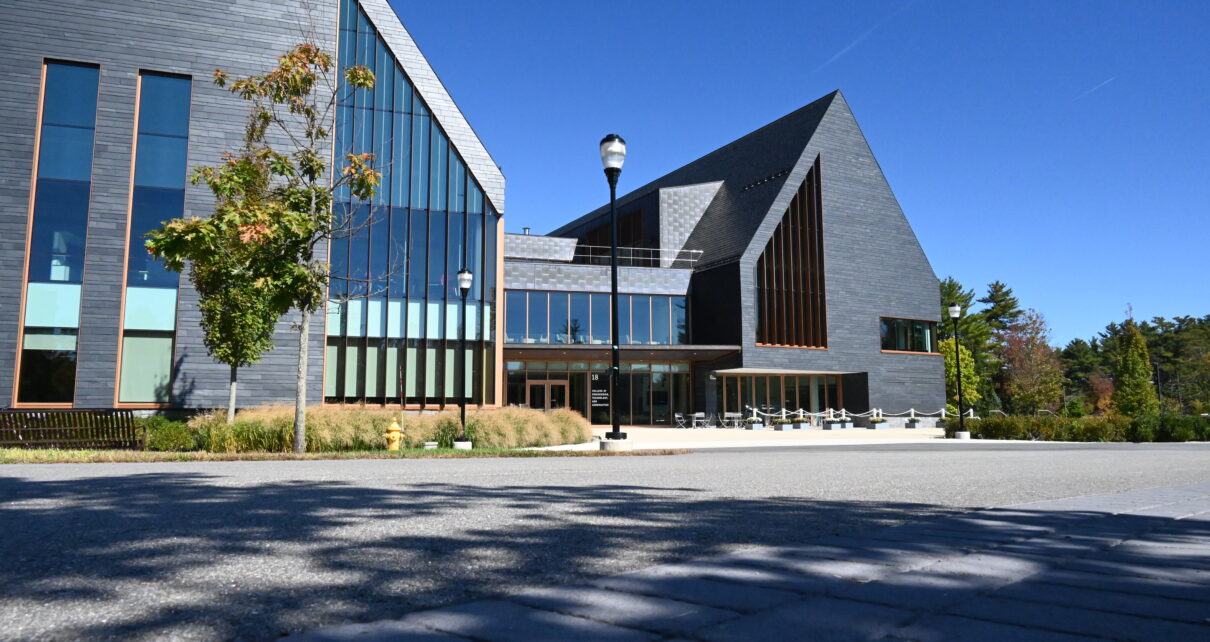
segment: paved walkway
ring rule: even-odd
[[[781,448],[798,446],[881,445],[944,441],[944,430],[939,428],[925,428],[915,429],[895,428],[877,429],[859,428],[836,430],[811,429],[807,430],[779,431],[768,428],[761,430],[721,429],[691,429],[638,427],[624,429],[629,447],[634,450],[643,450],[774,447]],[[547,450],[597,450],[600,444],[595,442],[545,448]],[[603,438],[609,428],[593,428],[594,437]],[[955,439],[947,443],[956,443]]]
[[[375,640],[751,640],[755,639],[1032,640],[1116,639],[1121,640],[1210,640],[1210,482],[1189,485],[1039,502],[973,512],[845,537],[818,538],[800,546],[759,548],[611,576],[585,585],[534,589],[503,597],[410,614],[401,620],[336,627],[289,639],[298,641]]]

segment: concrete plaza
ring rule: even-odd
[[[713,450],[678,456],[474,460],[258,462],[0,466],[0,525],[5,563],[0,566],[0,637],[7,639],[266,639],[327,631],[338,638],[354,631],[330,628],[384,621],[393,633],[484,639],[584,639],[688,637],[702,639],[900,637],[910,639],[1093,637],[1168,639],[1206,638],[1210,593],[1206,521],[1210,446],[1202,444],[924,444]]]
[[[944,428],[921,428],[917,429],[895,428],[874,429],[860,428],[832,430],[813,429],[780,431],[767,427],[762,430],[705,428],[700,429],[629,427],[623,429],[628,447],[633,450],[740,448],[780,448],[801,446],[838,445],[909,444],[944,440]],[[547,448],[551,450],[585,450],[598,448],[599,444],[590,443]],[[603,439],[610,428],[593,427],[594,438]]]

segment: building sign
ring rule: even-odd
[[[590,412],[591,422],[595,424],[610,424],[610,400],[608,372],[591,372],[590,377]]]

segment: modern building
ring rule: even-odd
[[[834,92],[618,199],[619,244],[627,248],[622,255],[620,320],[624,362],[621,375],[622,422],[639,425],[669,425],[677,412],[745,413],[751,408],[903,412],[911,408],[936,411],[944,398],[943,359],[937,354],[938,282],[842,94]],[[597,331],[608,321],[608,290],[609,212],[607,205],[543,236],[505,236],[505,360],[508,403],[563,403],[588,412],[596,424],[607,421],[607,409],[585,407],[595,398],[581,371],[600,372],[608,368],[608,334]]]
[[[225,404],[228,370],[207,356],[198,326],[197,296],[186,277],[167,271],[143,250],[143,235],[171,217],[208,215],[214,208],[210,191],[186,180],[192,167],[215,163],[241,141],[247,105],[211,81],[216,67],[235,75],[263,73],[288,48],[306,40],[336,54],[339,69],[364,64],[377,74],[374,90],[335,86],[333,157],[370,151],[383,175],[380,190],[368,204],[338,192],[334,213],[354,226],[330,245],[332,282],[328,314],[313,321],[309,384],[312,403],[386,405],[424,411],[458,404],[570,407],[607,424],[609,339],[608,210],[596,210],[546,235],[504,234],[504,176],[385,0],[199,0],[188,2],[57,0],[45,3],[0,2],[0,265],[0,279],[11,286],[0,298],[0,407],[212,408]],[[842,96],[836,92],[620,198],[623,424],[666,425],[677,412],[737,412],[748,406],[905,410],[942,405],[943,362],[936,352],[937,280]],[[292,400],[298,342],[291,316],[281,322],[273,351],[242,373],[242,405]],[[455,275],[464,267],[476,275],[464,311]]]

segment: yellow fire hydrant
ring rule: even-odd
[[[387,449],[390,451],[399,451],[403,437],[403,432],[398,421],[394,419],[383,436],[387,441]]]

